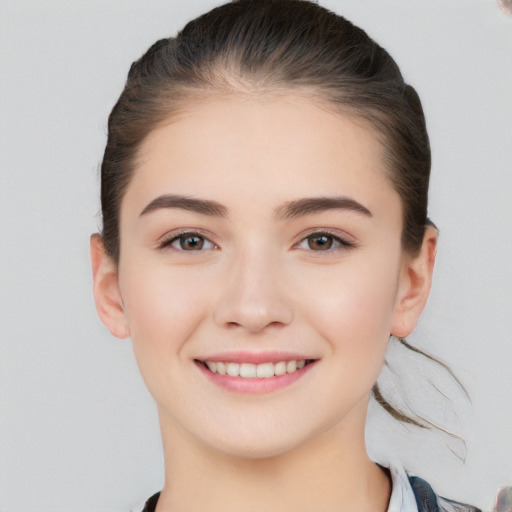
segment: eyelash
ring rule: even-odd
[[[170,238],[165,239],[159,244],[159,249],[163,249],[170,248],[173,250],[183,252],[202,252],[192,250],[188,251],[184,249],[173,247],[172,244],[177,241],[188,238],[196,237],[209,242],[214,248],[218,248],[214,243],[209,240],[209,238],[200,232],[194,231],[182,231],[177,234],[173,234]]]
[[[355,247],[354,243],[342,237],[338,234],[333,233],[328,230],[316,230],[309,233],[300,240],[299,244],[296,244],[296,246],[305,242],[309,239],[324,236],[328,237],[332,239],[332,245],[335,245],[335,247],[329,247],[328,249],[320,250],[308,249],[314,252],[331,252],[335,251],[346,250]]]
[[[311,232],[310,232],[299,241],[300,242],[293,247],[297,247],[309,239],[316,237],[326,236],[332,239],[332,245],[327,249],[321,250],[307,249],[313,252],[330,252],[349,249],[355,247],[354,243],[343,238],[338,235],[333,233],[328,230],[316,230]],[[208,242],[212,245],[215,250],[219,248],[206,236],[200,232],[194,231],[183,231],[164,240],[159,244],[159,249],[163,249],[170,248],[176,251],[185,252],[202,252],[202,248],[198,250],[185,250],[187,249],[173,247],[173,243],[189,238],[196,237]],[[332,247],[333,244],[336,247]]]

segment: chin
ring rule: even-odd
[[[266,440],[261,438],[253,439],[245,439],[241,442],[234,443],[233,441],[211,445],[213,448],[227,456],[239,459],[249,460],[263,460],[278,457],[288,453],[302,443],[293,444],[288,438],[285,443],[275,438]]]
[[[265,425],[264,428],[256,428],[248,429],[246,425],[237,425],[237,430],[224,430],[216,435],[211,430],[205,440],[211,448],[227,456],[242,459],[253,460],[274,458],[288,454],[306,446],[318,437],[319,432],[310,432],[303,423],[301,430],[294,430],[292,425],[281,423],[277,425],[275,423]]]

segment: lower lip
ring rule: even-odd
[[[212,383],[228,391],[243,394],[259,394],[270,393],[289,386],[304,376],[316,364],[316,360],[310,363],[292,373],[266,378],[251,378],[235,377],[214,373],[204,366],[204,364],[195,360],[196,365],[200,370]]]

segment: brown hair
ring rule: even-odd
[[[420,249],[428,220],[427,215],[428,189],[431,159],[429,142],[421,103],[414,89],[405,83],[398,67],[388,53],[351,22],[312,2],[300,0],[241,0],[220,6],[188,23],[177,36],[157,41],[130,69],[125,87],[109,118],[107,143],[101,169],[101,200],[103,220],[103,238],[106,252],[118,263],[119,257],[119,216],[120,204],[136,165],[138,150],[149,133],[165,120],[176,115],[192,101],[218,94],[260,93],[291,90],[307,94],[337,110],[353,115],[369,124],[381,140],[384,147],[389,178],[401,199],[403,211],[402,247],[412,254]],[[384,397],[376,383],[373,392],[378,401],[394,418],[423,427],[427,425],[394,408]]]
[[[332,107],[366,120],[380,137],[385,148],[390,180],[402,199],[404,224],[402,240],[403,249],[414,253],[421,245],[427,220],[428,187],[431,161],[429,142],[420,100],[413,88],[405,83],[397,66],[388,53],[351,22],[311,2],[299,0],[244,0],[220,6],[188,23],[177,37],[159,40],[139,60],[132,64],[124,90],[109,117],[107,143],[101,168],[103,235],[106,250],[117,262],[119,257],[119,211],[120,203],[135,167],[138,149],[146,137],[157,125],[186,107],[186,102],[216,94],[292,90],[310,94]]]

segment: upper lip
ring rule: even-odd
[[[216,353],[203,358],[197,358],[197,360],[204,362],[210,361],[215,362],[222,362],[245,363],[259,364],[271,362],[272,363],[277,363],[282,361],[301,360],[313,360],[317,358],[298,353],[273,351],[271,352],[259,352],[239,351],[237,352],[230,352]]]

